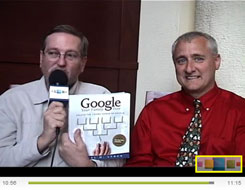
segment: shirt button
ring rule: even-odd
[[[189,108],[186,108],[186,111],[189,111]]]
[[[210,109],[211,108],[206,108],[206,111],[209,111]]]

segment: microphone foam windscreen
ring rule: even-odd
[[[67,86],[68,82],[68,80],[67,76],[64,71],[60,70],[56,70],[52,72],[49,77],[49,85],[58,86]]]

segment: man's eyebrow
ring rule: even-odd
[[[79,53],[79,51],[73,49],[69,49],[65,51],[66,52],[64,53],[69,52]],[[48,48],[45,50],[53,50],[61,52],[61,50],[57,48],[53,47],[55,48]]]
[[[64,52],[69,52],[80,53],[78,51],[74,50],[70,50],[72,49],[66,51]]]
[[[201,54],[193,54],[192,57],[205,57],[205,55]]]
[[[186,56],[182,55],[180,55],[173,58],[176,60],[182,58],[186,58]]]
[[[46,48],[46,50],[54,50],[59,51],[59,49],[57,48]]]

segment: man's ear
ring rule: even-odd
[[[39,65],[41,69],[41,65],[43,61],[43,52],[44,51],[40,50],[40,65]]]
[[[220,54],[217,54],[215,58],[215,67],[217,71],[219,68],[221,63],[221,59]]]
[[[81,73],[83,73],[87,62],[87,56],[85,56],[81,58]]]

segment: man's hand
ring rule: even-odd
[[[44,114],[44,126],[42,134],[39,136],[38,141],[38,149],[41,154],[54,140],[56,136],[56,129],[58,128],[61,130],[65,128],[67,121],[67,114],[65,109],[63,103],[59,102],[52,102]]]
[[[63,133],[62,137],[61,138],[61,143],[59,147],[59,151],[60,155],[63,159],[65,161],[71,166],[76,167],[95,167],[96,165],[93,161],[89,159],[87,150],[86,145],[83,140],[81,136],[81,130],[77,129],[74,134],[74,137],[75,143],[72,142],[69,138],[69,137],[67,133]],[[97,144],[96,149],[95,147],[94,154],[95,156],[104,155],[108,155],[110,152],[109,144],[105,142],[101,144]]]
[[[96,146],[95,150],[93,152],[95,156],[107,155],[110,154],[110,149],[109,144],[108,142],[104,142],[102,143],[98,143]]]
[[[63,160],[67,162],[67,164],[73,167],[95,167],[96,165],[93,161],[89,159],[87,149],[85,144],[81,136],[81,130],[79,129],[77,129],[74,134],[74,138],[75,142],[74,144],[69,138],[68,133],[63,133],[61,139],[61,143],[59,147],[59,153]]]

